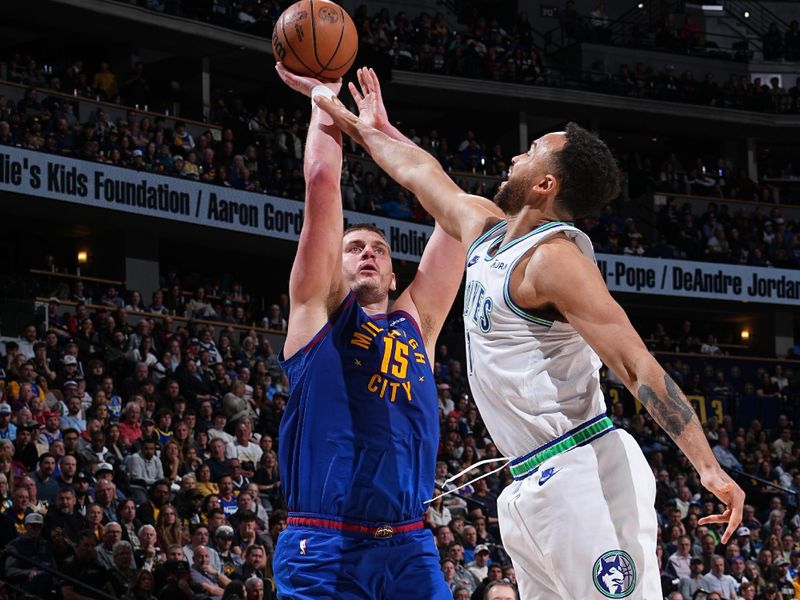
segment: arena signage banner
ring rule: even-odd
[[[298,241],[305,211],[303,202],[176,178],[12,147],[0,146],[0,190],[48,198],[96,208],[110,209],[138,215],[172,220],[261,236]],[[393,256],[418,263],[433,227],[346,211],[344,224],[370,221],[383,230],[392,247]]]
[[[751,267],[737,265],[601,254],[597,258],[600,270],[610,291],[724,300],[733,300],[786,305],[800,305],[800,270],[792,270]]]

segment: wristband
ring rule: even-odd
[[[317,85],[312,89],[311,96],[311,101],[312,107],[315,106],[314,97],[321,96],[333,99],[336,95],[335,93],[324,85]]]

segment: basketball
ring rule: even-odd
[[[324,80],[335,80],[341,77],[354,62],[358,48],[358,36],[354,23],[349,15],[342,7],[328,0],[300,0],[287,8],[277,20],[272,37],[272,44],[275,57],[289,70],[299,75],[309,76]]]

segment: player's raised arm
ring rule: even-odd
[[[678,386],[665,372],[648,350],[621,307],[611,296],[598,270],[592,260],[583,254],[573,242],[560,237],[541,245],[533,255],[526,268],[524,282],[519,289],[521,297],[514,299],[524,306],[553,305],[593,348],[608,367],[612,369],[690,460],[700,475],[702,484],[719,498],[728,507],[723,514],[705,517],[701,523],[728,522],[722,541],[727,543],[741,522],[745,494],[724,471],[713,454],[695,412]]]
[[[449,236],[438,223],[426,246],[419,267],[413,281],[397,301],[396,306],[402,307],[406,301],[411,301],[417,310],[425,344],[430,354],[459,287],[463,274],[465,259],[465,247],[460,241]],[[358,87],[353,83],[349,83],[349,89],[357,105],[360,119],[394,140],[416,147],[416,145],[391,124],[384,104],[379,80],[373,69],[361,68],[357,70]]]
[[[333,125],[330,117],[313,104],[312,113],[304,152],[305,204],[304,221],[290,278],[290,296],[292,308],[284,354],[288,356],[307,343],[326,322],[330,311],[337,306],[346,292],[341,289],[341,250],[343,230],[343,212],[340,187],[342,160],[342,142],[340,129]],[[279,63],[276,68],[281,79],[291,88],[309,97],[315,87],[323,85],[317,80],[292,74]],[[334,95],[340,90],[341,82],[323,84]]]
[[[445,172],[437,160],[428,153],[415,145],[391,137],[371,124],[371,117],[358,117],[346,109],[336,98],[320,98],[314,99],[333,119],[337,126],[365,148],[380,167],[399,184],[415,194],[423,206],[445,230],[449,234],[468,246],[492,223],[503,217],[502,212],[490,200],[468,194],[459,188]]]

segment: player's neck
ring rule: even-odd
[[[508,227],[505,238],[505,240],[511,240],[526,234],[540,226],[549,222],[566,220],[564,215],[560,215],[549,207],[539,208],[528,206],[524,206],[520,212],[512,216],[507,216]]]
[[[370,316],[382,314],[387,314],[389,302],[388,296],[382,300],[372,301],[368,298],[363,299],[357,298],[359,304],[366,314],[370,315]]]

